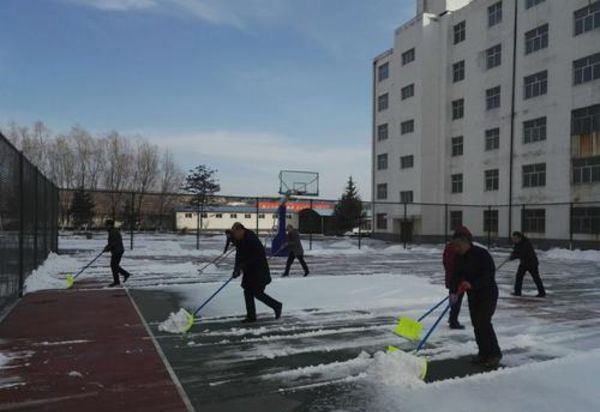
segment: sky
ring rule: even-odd
[[[15,121],[24,125],[40,119],[56,132],[68,131],[75,123],[99,134],[115,129],[125,134],[140,135],[173,152],[181,169],[188,170],[201,162],[217,169],[223,194],[275,195],[278,189],[278,172],[283,169],[319,171],[322,197],[338,198],[349,175],[353,175],[364,198],[370,198],[371,74],[373,57],[392,46],[393,30],[414,15],[415,0],[0,0],[0,122]]]

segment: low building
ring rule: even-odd
[[[214,232],[223,231],[230,228],[236,222],[240,222],[249,229],[263,233],[270,233],[276,230],[278,225],[278,220],[277,209],[273,208],[259,208],[258,210],[252,206],[215,206],[207,209],[201,216],[201,226],[203,231]],[[175,208],[175,213],[176,229],[179,231],[187,230],[196,231],[198,227],[198,216],[196,211],[193,207],[187,206]],[[287,216],[287,223],[291,224],[295,227],[298,227],[299,221],[298,213],[294,211],[288,211]]]

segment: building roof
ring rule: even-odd
[[[221,206],[209,206],[204,209],[204,213],[238,213],[243,214],[256,213],[256,207],[252,206],[230,206],[225,205]],[[196,208],[192,206],[178,206],[175,208],[175,212],[196,212]],[[275,214],[278,210],[273,208],[263,209],[259,209],[259,213],[263,213],[268,214],[272,213]],[[287,213],[290,214],[297,213],[292,210],[288,210]]]

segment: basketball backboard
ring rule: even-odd
[[[293,196],[319,196],[319,174],[316,172],[302,171],[282,170],[279,175],[280,186],[279,187],[279,194]]]

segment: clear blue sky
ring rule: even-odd
[[[140,133],[164,147],[170,147],[184,170],[203,162],[218,169],[223,191],[229,194],[275,194],[278,170],[287,168],[320,171],[323,196],[338,197],[349,174],[355,176],[365,199],[370,191],[371,58],[392,45],[393,29],[414,14],[414,0],[1,0],[0,9],[0,122],[12,120],[25,124],[40,119],[55,131],[66,131],[75,123],[100,133],[113,129],[126,133]]]

